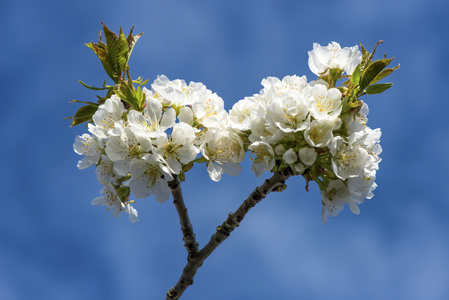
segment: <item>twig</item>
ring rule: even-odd
[[[166,300],[174,300],[179,299],[188,286],[193,284],[193,279],[197,271],[202,265],[205,259],[221,244],[240,223],[243,219],[248,211],[269,194],[274,189],[278,186],[283,185],[286,179],[293,175],[291,169],[287,169],[282,172],[275,172],[271,178],[266,180],[261,186],[256,188],[234,213],[230,213],[222,225],[217,227],[217,231],[211,237],[210,241],[200,250],[190,256],[180,278],[175,286],[168,291]]]
[[[171,190],[173,198],[173,202],[177,210],[180,219],[181,229],[183,236],[184,245],[188,253],[188,260],[197,253],[199,244],[197,243],[195,234],[193,230],[193,227],[190,221],[187,209],[184,202],[180,185],[179,179],[175,176],[173,180],[168,182],[168,184]]]

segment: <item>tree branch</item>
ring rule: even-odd
[[[189,257],[186,265],[180,278],[175,286],[168,291],[166,300],[174,300],[179,299],[188,286],[193,284],[193,279],[197,271],[202,265],[205,259],[220,245],[241,222],[249,210],[264,198],[277,187],[283,185],[286,179],[293,175],[292,170],[289,168],[281,172],[275,172],[271,178],[266,180],[261,186],[256,188],[234,213],[230,213],[227,218],[217,229],[216,233],[212,235],[210,241],[200,250]]]
[[[184,202],[181,189],[179,180],[175,174],[174,180],[167,182],[170,188],[173,196],[173,202],[177,210],[180,219],[181,229],[183,236],[184,245],[188,253],[188,260],[197,253],[199,244],[197,243],[195,234],[193,230],[193,227],[190,221],[187,209]]]

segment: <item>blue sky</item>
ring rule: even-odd
[[[189,81],[200,81],[223,98],[227,109],[240,99],[258,92],[262,78],[269,76],[306,75],[310,81],[314,78],[307,65],[307,53],[315,42],[325,45],[334,40],[347,47],[361,43],[370,50],[379,39],[385,40],[378,50],[378,58],[386,51],[402,68],[389,77],[395,86],[383,94],[363,98],[370,106],[369,127],[382,129],[382,159],[374,198],[361,205],[359,217],[347,209],[324,226],[320,219],[321,203],[318,188],[314,185],[307,194],[303,178],[290,178],[286,192],[272,194],[252,210],[240,226],[206,261],[182,299],[449,299],[449,201],[447,185],[448,151],[449,146],[447,116],[449,105],[446,89],[449,18],[449,5],[443,1],[348,1],[159,1],[37,1],[3,0],[0,4],[0,24],[3,34],[0,50],[1,110],[2,145],[0,151],[3,170],[1,174],[0,247],[0,299],[163,299],[166,292],[178,279],[186,260],[175,208],[170,201],[161,205],[152,198],[139,201],[136,205],[141,222],[136,224],[113,218],[103,208],[91,206],[90,201],[99,195],[100,188],[92,169],[80,171],[75,167],[79,157],[71,149],[75,136],[87,131],[81,126],[71,128],[63,118],[73,114],[79,106],[67,103],[72,99],[92,101],[96,94],[82,87],[77,80],[100,86],[106,77],[98,58],[83,44],[96,39],[103,20],[112,30],[135,28],[135,33],[145,32],[135,48],[130,63],[132,75],[153,80],[160,74]],[[195,166],[182,187],[198,240],[203,246],[215,229],[264,178],[255,178],[246,160],[240,177],[225,176],[218,184],[210,181],[204,166]]]

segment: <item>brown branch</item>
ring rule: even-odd
[[[184,202],[181,189],[179,180],[175,174],[174,180],[167,182],[171,190],[173,198],[173,202],[177,210],[180,219],[181,229],[183,236],[184,245],[188,253],[188,260],[197,253],[199,244],[197,243],[195,234],[193,230],[193,227],[190,221],[187,209]]]
[[[188,286],[193,284],[193,279],[197,271],[202,265],[205,259],[220,245],[241,222],[249,210],[264,198],[277,187],[283,185],[286,179],[293,175],[291,169],[287,169],[282,172],[275,172],[271,178],[266,180],[261,186],[256,188],[234,213],[230,213],[222,225],[217,227],[216,233],[212,235],[210,240],[202,249],[190,256],[180,278],[175,286],[168,291],[166,300],[172,300],[179,299]]]

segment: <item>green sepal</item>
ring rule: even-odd
[[[121,202],[126,202],[128,200],[130,193],[130,187],[128,186],[122,186],[116,190],[117,196],[123,201]]]
[[[195,162],[200,163],[206,163],[210,161],[204,156],[201,156],[201,157],[195,160]]]
[[[277,186],[272,189],[272,192],[280,192],[284,191],[287,187],[288,186],[284,183],[285,184],[281,184]]]
[[[392,59],[381,59],[373,62],[366,67],[361,77],[360,84],[360,90],[362,91],[371,84],[372,84],[374,80],[380,73],[394,58],[390,58]]]
[[[73,117],[68,117],[65,119],[72,119],[72,123],[70,127],[84,123],[90,121],[97,110],[98,109],[98,105],[94,104],[90,104],[83,106],[79,109],[78,110]]]
[[[344,71],[338,68],[332,68],[329,70],[329,74],[332,85],[335,86],[337,81],[340,79],[343,72]]]
[[[184,171],[180,171],[180,172],[177,176],[180,182],[184,182],[186,177],[185,178],[185,173]]]
[[[317,78],[323,80],[329,84],[331,84],[330,77],[330,75],[322,75]]]
[[[366,93],[371,95],[374,94],[379,94],[383,92],[393,86],[393,83],[384,83],[380,84],[377,84],[371,85],[367,88],[366,89]]]

